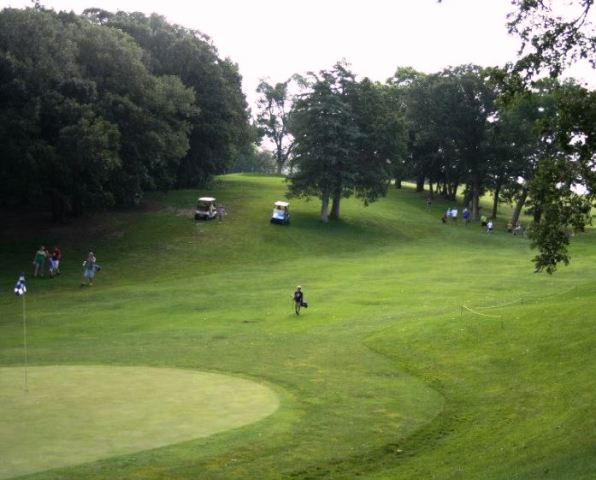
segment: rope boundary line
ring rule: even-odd
[[[523,298],[519,298],[508,303],[504,303],[496,305],[486,306],[476,307],[478,310],[483,309],[492,309],[499,308],[523,302]]]
[[[570,288],[561,292],[557,292],[546,295],[540,296],[528,297],[521,300],[530,302],[530,301],[553,297],[558,296],[564,295],[569,293],[576,289],[579,286],[575,285]]]
[[[550,294],[542,296],[531,297],[525,298],[521,297],[510,302],[505,303],[496,305],[485,306],[475,307],[479,310],[484,310],[500,308],[520,303],[533,302],[531,301],[547,298],[564,295],[569,293],[577,288],[577,285],[575,285],[570,288],[562,292],[557,292]],[[462,304],[460,313],[463,314],[463,309],[465,309],[471,313],[481,316],[492,318],[502,318],[502,315],[491,315],[480,312],[467,306]]]
[[[502,318],[502,315],[493,315],[485,314],[481,312],[478,312],[470,308],[465,305],[461,305],[462,309],[465,309],[474,314],[481,316],[492,318]]]

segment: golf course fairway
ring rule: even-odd
[[[278,397],[271,389],[249,380],[218,374],[167,368],[86,366],[51,366],[28,368],[27,373],[27,391],[24,384],[25,368],[0,368],[0,424],[4,433],[0,436],[0,450],[4,459],[0,468],[0,478],[4,479],[48,469],[69,466],[207,436],[255,422],[273,413],[279,406]]]
[[[596,467],[595,367],[596,227],[574,236],[570,244],[571,263],[551,275],[534,273],[530,239],[506,232],[512,208],[502,203],[491,235],[477,222],[440,222],[445,210],[463,204],[438,197],[427,207],[427,193],[406,182],[366,208],[357,198],[342,200],[341,220],[322,224],[319,201],[291,198],[291,225],[270,224],[272,203],[285,198],[287,186],[282,178],[243,174],[219,176],[208,189],[153,193],[142,207],[99,213],[58,226],[34,213],[5,214],[0,234],[0,477],[33,480],[430,480],[593,480]],[[59,245],[64,253],[59,278],[32,278],[31,260],[40,245]],[[227,207],[224,220],[194,221],[194,207],[199,196],[212,196]],[[82,287],[82,263],[91,248],[102,266],[92,287]],[[296,316],[291,294],[301,284],[308,306]],[[12,292],[22,270],[27,278],[27,294],[20,298]],[[488,195],[481,200],[485,212],[493,206]],[[28,393],[24,381],[24,362],[28,362]]]

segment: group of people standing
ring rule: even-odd
[[[448,223],[449,219],[454,223],[456,223],[458,219],[458,208],[448,208],[441,218],[443,223]],[[492,233],[494,229],[494,224],[493,220],[488,218],[484,214],[480,218],[480,222],[481,228],[485,228],[487,233]],[[464,208],[462,212],[463,221],[466,226],[471,222],[471,214],[469,208]],[[521,226],[518,230],[521,230]]]
[[[50,279],[61,274],[60,265],[62,258],[62,252],[59,246],[55,246],[51,253],[43,244],[35,253],[33,261],[34,268],[33,273],[33,277],[44,277],[46,268],[47,267]],[[89,286],[93,285],[95,273],[101,269],[97,262],[95,254],[90,250],[86,259],[83,263],[83,275],[84,281],[80,284],[83,286]]]
[[[450,218],[454,223],[457,222],[459,213],[457,208],[448,208],[441,218],[443,223],[447,223]],[[469,224],[471,220],[470,217],[470,211],[465,207],[462,212],[463,221],[465,225]]]
[[[492,219],[488,219],[485,215],[482,215],[480,219],[481,223],[481,227],[486,228],[487,233],[489,233],[489,234],[493,232],[494,224],[493,220]]]
[[[450,208],[445,211],[441,217],[441,221],[446,225],[450,221],[453,223],[457,223],[459,213],[458,208]],[[480,224],[481,228],[485,229],[487,233],[491,234],[494,230],[494,220],[484,215],[480,215]],[[515,235],[524,236],[524,227],[518,222],[513,223],[511,222],[507,224],[507,231]],[[462,212],[462,216],[464,224],[467,225],[471,222],[471,213],[468,208],[464,208]],[[426,203],[429,209],[432,205],[432,197],[428,195]]]
[[[443,223],[447,223],[450,218],[453,222],[457,222],[458,216],[458,208],[448,208],[444,214],[441,219]],[[492,219],[488,219],[484,214],[480,218],[480,222],[481,228],[485,228],[487,233],[492,233],[494,228],[494,223]],[[471,221],[469,208],[464,208],[462,214],[463,220],[465,225],[468,225]]]
[[[60,274],[60,262],[62,258],[62,253],[59,246],[55,246],[51,254],[43,244],[36,252],[33,261],[34,270],[32,275],[35,277],[44,277],[46,267],[47,265],[50,278],[54,278],[55,276]]]

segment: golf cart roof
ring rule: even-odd
[[[213,197],[200,197],[198,200],[198,201],[203,202],[214,202],[216,199]]]
[[[288,207],[289,205],[289,203],[287,202],[281,201],[277,201],[273,204],[276,206],[283,207]]]

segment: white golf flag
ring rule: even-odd
[[[19,278],[14,288],[14,292],[17,296],[21,296],[25,294],[27,291],[26,285],[25,278],[24,274],[22,273]]]

